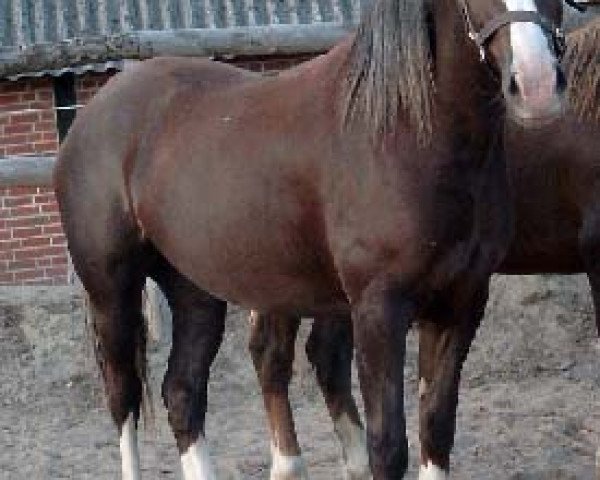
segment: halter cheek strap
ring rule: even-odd
[[[515,23],[533,23],[538,25],[545,31],[551,34],[557,51],[558,55],[562,54],[564,43],[564,34],[561,28],[556,26],[543,17],[537,11],[508,11],[493,18],[484,25],[481,30],[477,31],[471,19],[466,2],[465,0],[460,0],[461,5],[467,26],[469,37],[474,41],[480,52],[481,61],[486,61],[486,57],[485,46],[498,30],[508,25]]]

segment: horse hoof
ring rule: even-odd
[[[307,469],[301,456],[289,457],[278,456],[274,460],[270,475],[270,480],[308,480]]]

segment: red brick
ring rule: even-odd
[[[15,228],[13,230],[13,238],[18,239],[28,238],[28,237],[41,235],[42,231],[40,226],[35,226],[37,227]],[[15,258],[18,258],[17,255],[18,252],[15,252]]]
[[[15,134],[19,134],[32,132],[34,129],[34,123],[19,123],[17,124],[12,124],[4,126],[4,135],[7,136]]]
[[[11,116],[12,118],[11,112],[20,112],[28,108],[28,103],[16,103],[12,104],[0,105],[0,112],[3,112],[4,116],[0,116],[0,118],[4,118],[10,120]],[[14,113],[15,115],[19,115],[21,113]]]
[[[12,135],[8,135],[0,136],[0,145],[19,145],[25,143],[27,140],[27,134],[10,134]]]
[[[48,101],[52,102],[54,97],[52,91],[50,90],[41,90],[41,89],[36,91],[36,98],[39,100]]]
[[[41,257],[35,259],[36,263],[37,266],[40,267],[47,266],[51,266],[52,264],[52,257]]]
[[[0,230],[0,241],[6,240],[10,240],[12,237],[12,231],[9,229],[2,228],[4,229]]]
[[[51,238],[51,241],[52,245],[66,245],[66,237],[63,235],[59,236],[56,236]]]
[[[50,193],[45,193],[41,192],[35,196],[33,201],[37,204],[51,203],[55,202],[55,198],[54,194]]]
[[[44,225],[43,228],[43,234],[45,235],[49,235],[62,234],[63,232],[62,225],[58,224],[54,224],[50,225]]]
[[[58,141],[54,140],[55,141],[46,141],[34,143],[34,148],[36,152],[54,152],[58,151]]]
[[[51,238],[41,236],[43,237],[34,237],[23,239],[22,246],[26,248],[30,247],[34,247],[49,246],[51,243]],[[54,244],[54,237],[52,240],[52,244]]]
[[[20,247],[21,243],[21,239],[12,239],[14,240],[0,241],[0,251],[11,251],[15,249]]]
[[[23,92],[21,95],[21,100],[25,102],[30,101],[34,101],[36,98],[35,92],[34,92],[26,91],[28,92]]]
[[[11,196],[15,197],[18,196],[36,194],[38,188],[29,186],[11,186],[6,189],[4,196]]]
[[[53,107],[52,103],[48,101],[32,101],[28,103],[28,108],[38,110],[51,110]]]
[[[4,251],[0,252],[0,260],[5,261],[9,261],[13,260],[14,256],[12,250],[8,250],[10,251]]]
[[[4,81],[0,81],[0,93],[6,93],[21,92],[27,90],[27,85],[22,82]]]
[[[0,282],[3,284],[12,284],[14,281],[14,273],[12,272],[4,272],[0,273]]]
[[[32,143],[41,142],[43,139],[43,133],[39,132],[32,132],[27,135],[27,141],[28,143]]]
[[[56,266],[54,267],[49,267],[45,268],[45,273],[47,277],[64,276],[68,275],[67,266]]]
[[[25,144],[21,145],[10,145],[6,147],[6,154],[9,155],[18,155],[34,153],[34,150],[33,145],[28,144]]]
[[[47,221],[45,216],[40,216],[40,205],[36,205],[24,206],[17,207],[10,210],[12,219],[7,220],[10,221],[14,219],[19,219],[25,217],[35,217],[33,220],[37,223],[41,224]]]
[[[3,200],[3,205],[6,207],[19,207],[25,205],[31,205],[33,202],[33,195],[21,195],[23,196],[9,197],[5,197]]]
[[[35,126],[35,131],[46,132],[51,132],[55,134],[56,134],[56,125],[54,121],[41,121],[34,124]]]
[[[9,270],[13,271],[18,270],[22,270],[35,268],[37,267],[36,260],[32,258],[31,259],[27,259],[17,260],[9,262],[8,266]]]
[[[51,224],[55,223],[56,224],[60,224],[61,222],[61,220],[60,215],[56,214],[57,215],[48,215],[46,218],[47,223]]]
[[[55,257],[52,258],[52,265],[67,265],[68,261],[68,258],[66,254],[66,250],[63,246],[64,255]]]
[[[38,112],[30,112],[24,113],[20,113],[11,115],[10,120],[11,124],[20,123],[27,123],[39,121],[38,120],[40,116]]]
[[[40,204],[42,213],[52,213],[57,212],[59,211],[57,203],[51,203],[47,204],[43,204],[41,206]]]
[[[55,121],[56,119],[55,112],[51,110],[47,111],[40,112],[40,121]]]
[[[32,248],[21,250],[15,250],[14,255],[16,260],[37,258],[51,256],[57,256],[63,254],[66,249],[62,246],[45,246],[37,248]]]
[[[0,94],[0,105],[6,105],[18,103],[21,101],[21,94],[17,93],[4,93]]]
[[[30,270],[23,270],[15,272],[14,275],[15,282],[18,282],[22,280],[30,280],[44,277],[44,271],[36,269]]]

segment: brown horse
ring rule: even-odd
[[[561,109],[562,87],[557,63],[556,32],[563,18],[560,0],[377,0],[356,33],[326,55],[275,78],[261,78],[228,66],[201,60],[161,59],[145,62],[112,79],[77,118],[60,152],[55,174],[56,191],[74,265],[90,297],[98,354],[113,417],[120,431],[124,478],[139,478],[136,432],[142,387],[144,340],[139,295],[146,277],[152,277],[162,288],[173,312],[173,345],[162,393],[181,455],[185,479],[214,479],[203,435],[209,369],[221,341],[227,299],[282,318],[280,324],[293,326],[296,315],[352,315],[362,389],[365,400],[370,464],[375,480],[401,478],[406,470],[408,453],[403,406],[403,370],[406,332],[413,317],[426,318],[438,329],[440,342],[431,376],[423,433],[429,469],[446,469],[453,437],[460,370],[486,303],[489,278],[505,254],[511,231],[510,201],[502,149],[505,104],[511,116],[531,125],[554,117]],[[296,464],[276,439],[274,447],[284,478]]]
[[[526,131],[513,124],[509,124],[506,149],[510,179],[515,192],[516,231],[509,252],[497,272],[505,274],[559,273],[564,274],[586,273],[590,282],[598,330],[600,335],[600,19],[569,35],[564,63],[568,82],[567,92],[570,106],[561,120],[538,129]],[[334,421],[335,429],[343,448],[345,462],[351,478],[368,478],[368,465],[365,437],[351,392],[350,371],[352,356],[352,327],[348,318],[326,319],[316,316],[306,348],[309,359],[315,367],[318,381]],[[287,397],[297,326],[282,327],[276,319],[253,311],[250,349],[263,387],[272,438],[285,439],[289,449],[298,455],[297,463],[301,465],[300,454]],[[426,323],[421,325],[419,359],[421,374],[421,394],[426,394],[430,378],[427,374],[435,367],[436,325]],[[427,404],[423,400],[421,407],[424,422]]]

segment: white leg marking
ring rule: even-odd
[[[367,447],[366,434],[363,428],[352,422],[345,412],[335,422],[334,429],[342,446],[345,463],[345,478],[348,480],[369,480],[371,477]]]
[[[270,480],[307,480],[308,478],[306,467],[301,456],[288,456],[281,453],[276,446],[272,442],[271,447],[272,463],[270,475]]]
[[[448,476],[446,472],[439,467],[435,465],[429,460],[427,466],[423,465],[420,466],[419,476],[419,480],[447,480]]]
[[[426,394],[428,390],[428,384],[427,380],[423,377],[421,377],[419,383],[418,388],[418,392],[419,398],[423,398]]]
[[[596,480],[600,480],[600,449],[599,447],[596,453]]]
[[[122,426],[122,430],[120,440],[120,448],[122,467],[122,480],[141,480],[139,454],[137,440],[137,433],[134,418],[131,412]]]
[[[216,480],[216,476],[211,462],[210,457],[206,443],[206,441],[201,434],[198,438],[181,457],[181,461],[184,480]]]

